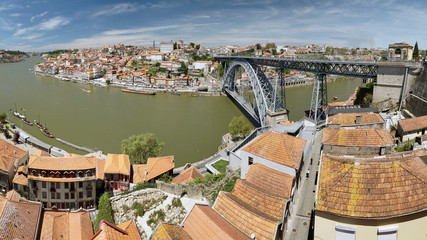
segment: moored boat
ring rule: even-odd
[[[30,126],[33,126],[33,123],[32,123],[25,118],[23,118],[22,121],[26,124]]]
[[[46,136],[50,138],[53,138],[55,136],[49,132],[48,132],[47,128],[43,128],[45,129],[40,129],[42,133]]]
[[[146,95],[156,95],[156,92],[152,91],[137,90],[125,89],[121,89],[122,92],[129,93],[141,94]]]
[[[82,90],[88,93],[90,93],[92,91],[87,88],[86,88]]]

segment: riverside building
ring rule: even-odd
[[[31,156],[28,165],[28,175],[29,199],[41,202],[45,208],[51,209],[52,208],[63,209],[94,208],[96,196],[96,159],[93,157],[57,157],[35,156]]]

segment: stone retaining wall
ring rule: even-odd
[[[195,185],[183,184],[179,184],[165,183],[160,181],[156,181],[157,189],[161,190],[165,192],[180,196],[183,196],[185,193],[189,199],[190,198],[198,200],[202,200],[204,199],[203,194],[203,189],[200,187]]]

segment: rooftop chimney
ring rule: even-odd
[[[361,115],[356,115],[355,125],[356,124],[360,124],[361,120]]]

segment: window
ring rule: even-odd
[[[57,193],[57,199],[61,199],[61,193]]]
[[[87,191],[87,196],[88,198],[92,197],[92,191],[90,190]]]
[[[83,187],[83,183],[81,182],[79,182],[79,188],[82,188]]]
[[[73,189],[74,189],[74,183],[70,183],[70,188]]]
[[[253,164],[253,158],[252,157],[248,157],[248,164],[249,166]]]
[[[60,183],[58,181],[56,184],[56,188],[59,189],[60,189]]]
[[[47,198],[47,192],[42,192],[42,198]]]
[[[75,193],[71,193],[71,199],[75,199]]]
[[[51,199],[55,199],[55,192],[52,192],[51,195]]]
[[[46,182],[42,182],[42,188],[46,188]]]
[[[66,183],[64,184],[66,189],[70,188],[69,187],[69,183]]]
[[[355,240],[355,227],[346,225],[336,225],[335,230],[336,228],[336,240]]]
[[[83,192],[79,192],[79,198],[82,199],[83,197]]]
[[[65,193],[65,199],[69,199],[69,193]],[[68,207],[67,206],[67,208],[68,208]]]
[[[378,229],[378,240],[396,240],[397,238],[397,236],[398,226],[396,225],[392,226],[388,226],[380,227]]]

